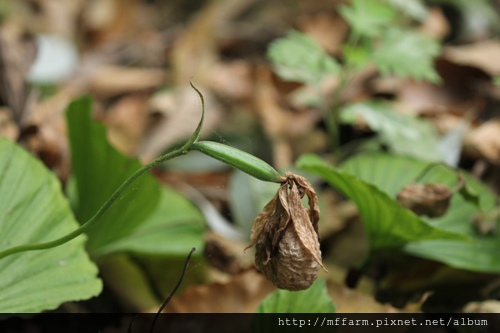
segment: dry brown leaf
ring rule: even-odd
[[[255,84],[255,92],[254,99],[256,111],[261,119],[264,129],[267,135],[271,140],[273,147],[274,165],[278,168],[284,168],[292,164],[293,158],[293,152],[291,148],[291,142],[295,140],[299,140],[302,136],[307,135],[313,128],[320,115],[313,112],[293,112],[280,104],[280,94],[272,79],[272,74],[268,67],[259,67],[257,70],[257,76]]]
[[[198,96],[191,87],[183,85],[168,91],[158,93],[154,95],[149,102],[149,107],[152,112],[156,112],[160,119],[148,129],[147,134],[143,139],[139,148],[139,153],[145,160],[149,160],[158,156],[168,146],[190,137],[201,117],[201,104]],[[206,110],[202,135],[212,132],[215,126],[220,122],[220,118],[222,113],[221,108],[211,93],[201,86],[198,87],[204,96]]]
[[[445,47],[443,51],[443,57],[452,62],[461,65],[475,67],[480,69],[492,76],[500,75],[500,62],[496,60],[500,59],[500,41],[496,40],[487,40],[472,44],[461,46],[453,46]]]
[[[464,138],[464,148],[465,152],[474,156],[482,157],[495,164],[500,164],[500,119],[493,119],[470,131]]]
[[[146,94],[130,94],[120,99],[110,107],[108,111],[102,115],[102,120],[108,129],[107,134],[109,139],[113,146],[129,156],[134,156],[137,152],[138,145],[146,130],[148,123],[148,113],[147,102],[150,97]]]
[[[16,141],[19,135],[19,128],[13,120],[11,112],[9,108],[5,107],[0,107],[0,136],[11,140]]]
[[[253,85],[251,75],[252,73],[250,64],[246,61],[235,61],[230,63],[218,62],[211,67],[212,74],[209,77],[207,83],[212,89],[216,93],[224,97],[236,100],[246,100],[250,98],[253,92]]]
[[[51,33],[68,38],[73,38],[77,30],[78,16],[81,12],[85,4],[85,0],[62,1],[56,0],[31,0],[29,1],[10,1],[14,6],[12,10],[16,13],[12,19],[20,23],[28,31],[32,33]]]
[[[208,232],[205,236],[205,246],[204,250],[205,256],[212,266],[222,271],[232,275],[241,273],[250,269],[253,267],[253,256],[248,252],[244,251],[246,245],[223,237],[213,232]]]
[[[184,294],[174,297],[166,307],[164,312],[170,312],[177,313],[182,312],[205,313],[253,313],[266,296],[276,289],[272,284],[254,270],[251,270],[242,274],[234,276],[230,282],[226,283],[214,283],[207,285],[190,287]],[[151,313],[157,310],[152,308]]]
[[[88,1],[82,15],[83,26],[91,31],[93,39],[98,42],[108,40],[125,39],[136,34],[140,27],[139,25],[142,6],[139,1],[135,0],[122,1],[120,0],[100,0],[98,1]]]
[[[110,66],[103,66],[97,69],[90,81],[90,88],[93,94],[101,98],[108,98],[127,93],[136,92],[155,89],[165,84],[167,76],[165,71],[160,69],[144,68],[137,68],[114,66],[108,65]]]
[[[489,301],[477,302],[471,302],[465,305],[462,310],[463,313],[500,313],[500,301],[496,300],[487,300]]]
[[[315,191],[310,183],[303,177],[288,172],[286,180],[275,196],[264,208],[255,220],[252,229],[251,240],[247,248],[256,245],[255,263],[268,279],[272,281],[278,288],[290,290],[300,290],[307,289],[317,278],[319,267],[323,267],[319,245],[318,227],[319,215],[319,207]],[[308,198],[310,208],[305,208],[300,201],[305,194]]]
[[[338,313],[395,313],[402,312],[390,305],[378,303],[372,296],[364,294],[356,290],[350,289],[343,284],[332,282],[328,282],[327,285],[329,294],[335,304]]]
[[[424,185],[416,183],[410,183],[403,188],[397,195],[397,199],[401,204],[403,206],[409,209],[417,215],[425,215],[432,218],[440,217],[445,214],[449,207],[451,198],[453,192],[447,186],[440,184],[426,184]]]
[[[9,108],[13,115],[13,118],[17,124],[20,124],[33,101],[30,97],[30,93],[29,88],[25,81],[25,77],[36,56],[36,46],[33,38],[24,34],[17,25],[10,25],[0,30],[0,97]]]
[[[330,12],[318,12],[320,13],[303,18],[299,23],[299,29],[314,39],[328,52],[333,55],[337,55],[341,50],[342,43],[345,39],[348,31],[348,27],[344,20],[343,20],[337,15]]]
[[[441,40],[445,38],[450,32],[450,26],[448,21],[440,8],[434,7],[429,9],[426,19],[422,26],[419,29],[422,33],[434,38]]]
[[[174,45],[171,53],[172,65],[174,69],[173,83],[183,85],[195,77],[197,84],[204,84],[210,77],[212,66],[216,63],[218,59],[216,43],[216,36],[215,32],[220,13],[220,9],[224,1],[214,1],[200,11],[194,18],[191,23],[182,33],[177,41]]]

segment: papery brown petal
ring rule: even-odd
[[[298,175],[292,174],[293,179],[299,186],[303,188],[308,198],[309,209],[308,212],[312,224],[317,234],[318,232],[318,225],[320,214],[319,205],[316,193],[314,189],[311,184],[307,180],[307,179],[303,177]]]
[[[255,245],[262,234],[265,231],[267,223],[272,220],[274,212],[276,211],[278,203],[278,192],[270,202],[266,205],[253,222],[251,232],[250,243],[246,246],[245,250]]]
[[[282,236],[284,231],[287,227],[290,221],[290,217],[288,201],[288,189],[287,191],[288,183],[284,183],[278,191],[279,201],[275,214],[274,220],[276,225],[276,228],[272,230],[269,230],[269,232],[274,233],[272,244],[273,248],[276,248]]]
[[[318,236],[310,220],[309,213],[307,209],[302,204],[300,195],[296,184],[293,183],[289,195],[289,210],[293,224],[293,226],[303,246],[307,249],[309,253],[320,266],[326,271],[322,263],[321,257],[321,253],[319,245]]]
[[[266,254],[265,245],[260,240],[256,246],[256,265],[263,274],[279,288],[294,291],[308,289],[317,277],[318,271],[320,266],[313,256],[311,256],[310,252],[302,243],[291,223],[287,228],[283,233],[277,253],[269,262],[265,263]]]

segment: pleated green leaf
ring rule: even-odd
[[[194,246],[197,250],[197,255],[202,253],[204,225],[204,217],[194,204],[182,195],[171,189],[167,188],[162,188],[160,192],[160,201],[157,208],[148,218],[141,223],[139,227],[126,237],[104,246],[100,249],[102,254],[127,251],[143,254],[155,254],[175,256],[180,256],[184,257]]]
[[[204,221],[203,217],[195,205],[182,195],[173,190],[162,187],[151,174],[145,173],[133,183],[102,218],[86,232],[89,236],[88,249],[96,257],[116,252],[127,252],[175,256],[179,255],[184,256],[193,247],[202,248]],[[129,176],[141,167],[140,161],[125,156],[112,147],[107,140],[105,126],[91,119],[91,100],[85,97],[73,102],[68,109],[67,116],[72,155],[73,181],[69,191],[73,200],[73,204],[78,220],[82,223],[88,220]],[[192,137],[193,141],[199,132],[199,127]]]
[[[341,166],[342,169],[375,186],[394,199],[398,192],[406,185],[414,181],[421,172],[431,163],[408,157],[379,153],[359,155],[350,159]],[[439,218],[433,218],[421,217],[428,222],[443,229],[468,235],[474,235],[475,231],[471,221],[477,210],[473,202],[469,202],[461,194],[455,194],[452,198],[448,212]],[[456,173],[450,169],[441,165],[433,168],[421,179],[420,183],[436,183],[443,184],[453,189],[458,184],[458,178]],[[476,180],[465,171],[461,171],[469,188],[479,195],[478,201],[483,210],[490,211],[495,207],[495,197],[484,184]]]
[[[278,290],[271,294],[261,303],[255,313],[335,313],[336,310],[334,305],[328,294],[325,281],[323,280],[316,280],[311,287],[306,290],[294,292],[286,290]]]
[[[51,241],[65,235],[78,227],[68,203],[61,190],[60,184],[56,177],[36,159],[23,149],[8,140],[0,138],[0,251],[13,246]],[[99,294],[102,288],[102,283],[97,277],[97,268],[89,259],[84,249],[85,236],[81,236],[65,244],[52,249],[19,253],[0,259],[0,312],[38,312],[57,308],[62,302],[87,299]]]
[[[433,225],[419,217],[402,206],[395,200],[376,186],[361,179],[348,172],[334,168],[315,155],[304,155],[297,162],[298,166],[317,175],[351,199],[358,207],[370,240],[370,245],[373,250],[402,246],[411,241],[419,241],[429,239],[440,239],[461,240],[468,239],[468,237]],[[366,167],[375,167],[370,165]]]
[[[456,193],[452,198],[449,209],[446,214],[438,218],[421,217],[421,219],[434,226],[470,237],[468,242],[453,240],[436,240],[414,241],[410,242],[403,247],[403,251],[409,254],[446,263],[452,267],[484,272],[500,272],[500,232],[493,235],[482,235],[477,232],[472,221],[478,212],[477,205],[485,212],[490,212],[494,210],[496,205],[495,195],[483,184],[465,172],[461,171],[467,184],[469,191],[475,193],[474,200],[470,200],[469,196],[462,193]],[[383,191],[392,198],[407,184],[413,181],[430,163],[412,158],[379,153],[359,155],[349,160],[340,167]],[[425,183],[441,183],[453,189],[457,183],[457,176],[455,172],[443,166],[437,166],[430,170],[420,182]]]
[[[72,202],[76,217],[79,222],[83,223],[92,217],[121,184],[133,173],[141,167],[140,162],[124,155],[111,146],[107,140],[105,126],[91,119],[92,105],[91,98],[83,97],[72,102],[68,108],[67,113],[68,132],[70,141],[72,168],[75,193]],[[157,205],[160,195],[160,186],[150,174],[146,173],[136,180],[133,185],[128,188],[98,223],[87,231],[89,238],[87,248],[95,256],[102,255],[102,248],[111,246],[115,242],[128,236],[153,212]]]

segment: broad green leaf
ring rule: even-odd
[[[336,60],[328,55],[314,39],[304,34],[297,31],[291,31],[285,38],[281,38],[273,42],[268,50],[267,56],[272,61],[275,71],[281,78],[285,80],[301,82],[313,86],[317,86],[323,79],[329,75],[338,75],[340,71],[340,67]]]
[[[107,140],[105,126],[91,119],[92,103],[89,97],[83,97],[71,103],[67,111],[67,119],[74,181],[77,194],[72,204],[78,221],[83,223],[93,216],[102,205],[129,176],[141,167],[140,161],[125,156],[110,145]],[[129,235],[148,217],[157,206],[160,195],[160,189],[158,184],[150,174],[146,173],[139,178],[116,202],[97,224],[88,230],[89,240],[86,247],[93,255],[98,256],[103,247],[111,247],[112,243]]]
[[[467,183],[460,189],[459,193],[464,199],[466,201],[473,204],[474,205],[478,208],[480,208],[480,203],[479,194],[475,191],[476,190]]]
[[[396,197],[397,193],[406,185],[414,181],[427,166],[431,163],[411,158],[381,153],[357,155],[344,163],[340,168],[375,186],[392,198]],[[475,234],[471,221],[477,210],[473,203],[468,203],[462,195],[455,194],[452,198],[448,212],[441,217],[432,219],[425,217],[421,218],[436,226],[454,232],[469,235]],[[484,184],[476,180],[465,171],[461,171],[468,187],[479,195],[479,204],[484,211],[492,211],[495,207],[495,197]],[[443,184],[453,189],[458,183],[457,173],[441,165],[432,168],[419,183],[436,183]]]
[[[440,54],[440,47],[439,43],[429,37],[414,31],[406,30],[402,30],[398,28],[391,28],[382,35],[380,45],[373,54],[373,59],[381,73],[384,75],[394,74],[404,78],[410,78],[418,80],[424,80],[435,83],[439,83],[441,79],[434,68],[434,58]]]
[[[61,190],[60,183],[52,173],[26,151],[8,140],[0,138],[0,251],[19,245],[40,243],[54,240],[63,236],[79,227],[73,216],[68,203]],[[0,312],[38,312],[57,308],[63,302],[87,299],[99,294],[102,288],[102,283],[97,277],[97,268],[89,259],[84,249],[85,237],[81,236],[65,244],[52,249],[19,253],[0,259]]]
[[[374,0],[352,0],[349,6],[345,5],[340,8],[340,13],[342,16],[353,30],[355,34],[371,37],[378,37],[384,29],[394,24],[394,22],[397,16],[397,12],[389,5],[380,1]]]
[[[430,259],[442,262],[452,267],[456,268],[488,273],[500,273],[500,236],[495,238],[475,239],[470,242],[451,241],[443,240],[419,242],[412,242],[405,245],[403,249],[406,253],[423,258]]]
[[[432,161],[440,161],[440,156],[437,149],[438,143],[438,139],[433,127],[429,122],[410,116],[397,113],[391,109],[390,105],[381,101],[371,101],[359,103],[350,104],[341,109],[341,120],[346,123],[353,124],[361,117],[364,121],[373,131],[378,132],[383,143],[387,144],[393,152],[400,154],[408,155]]]
[[[424,21],[427,16],[428,11],[422,0],[382,0],[387,3],[400,12],[405,14],[414,19],[418,21]]]
[[[256,311],[256,313],[335,313],[335,307],[328,294],[325,281],[323,280],[316,280],[311,287],[306,290],[294,292],[283,290],[278,290],[268,296],[259,306]]]
[[[433,226],[402,206],[387,194],[375,186],[364,181],[345,171],[332,167],[315,155],[304,155],[297,162],[298,166],[317,175],[351,199],[358,207],[370,239],[371,250],[375,250],[392,247],[399,247],[411,241],[418,241],[428,239],[452,239],[456,240],[467,239],[465,236]]]
[[[469,236],[470,240],[466,242],[453,240],[431,240],[410,242],[403,247],[404,252],[417,256],[443,262],[453,267],[485,272],[498,272],[500,268],[500,234],[494,236],[482,236],[477,233],[473,225],[472,220],[478,212],[475,203],[468,201],[468,198],[457,193],[452,198],[448,212],[443,216],[433,219],[422,217],[422,219],[433,225],[446,230],[463,234]],[[359,155],[350,159],[340,167],[345,170],[376,186],[391,197],[395,197],[398,192],[407,184],[414,181],[419,174],[428,167],[429,163],[406,157],[379,153]],[[493,211],[496,206],[496,198],[485,185],[476,180],[466,172],[461,171],[467,183],[468,190],[478,194],[477,200],[482,209],[487,212]],[[448,168],[440,165],[430,170],[422,179],[421,183],[440,183],[454,189],[458,182],[456,173]]]
[[[121,252],[128,251],[143,254],[152,254],[176,256],[185,256],[194,246],[198,250],[195,254],[201,254],[203,245],[204,219],[202,215],[195,205],[182,195],[171,189],[167,188],[162,188],[160,192],[160,200],[156,210],[145,220],[128,236],[104,246],[100,249],[100,253],[105,254],[113,252]]]

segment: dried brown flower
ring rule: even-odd
[[[247,248],[256,245],[255,263],[265,276],[279,288],[293,291],[307,289],[316,279],[320,267],[324,268],[322,263],[318,232],[319,208],[317,197],[313,187],[305,178],[288,172],[285,180],[274,197],[264,208],[254,221],[250,243]],[[309,208],[304,207],[301,200],[306,194],[308,199]]]
[[[440,184],[425,184],[425,185],[414,183],[410,183],[403,188],[397,195],[397,200],[405,207],[409,209],[418,215],[426,215],[429,217],[433,218],[442,216],[448,209],[450,204],[450,200],[453,193],[447,186]]]

